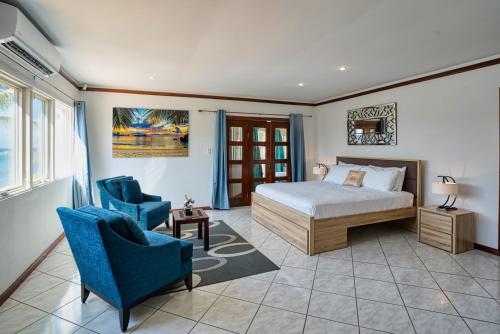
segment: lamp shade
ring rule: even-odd
[[[458,193],[458,184],[453,182],[432,181],[432,192],[433,194],[446,195],[452,195],[456,196]]]
[[[327,169],[325,167],[321,166],[315,166],[317,167],[313,167],[313,174],[316,175],[325,175],[327,171]]]

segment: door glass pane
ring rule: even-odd
[[[255,188],[259,185],[266,183],[262,181],[257,181],[253,183],[253,191],[255,191]]]
[[[241,146],[231,146],[230,149],[230,155],[229,160],[242,160],[242,155],[243,147]]]
[[[17,139],[19,134],[18,131],[18,118],[19,114],[18,107],[18,101],[19,93],[17,89],[6,84],[0,83],[0,168],[0,190],[3,190],[17,186],[20,182],[19,174],[18,151]]]
[[[265,142],[266,140],[266,128],[253,127],[253,141],[256,142]]]
[[[45,110],[45,102],[38,98],[34,98],[32,104],[32,152],[31,152],[33,180],[39,180],[44,178],[44,156],[45,140],[44,136],[45,126],[44,122],[45,118],[44,112]]]
[[[230,141],[242,141],[243,135],[243,131],[242,127],[230,127]]]
[[[264,164],[254,164],[253,167],[253,177],[256,178],[265,178],[266,176],[266,165]]]
[[[242,183],[230,183],[229,186],[229,197],[231,198],[240,197],[242,194]]]
[[[287,129],[285,128],[276,128],[275,131],[275,142],[287,142]]]
[[[275,177],[283,177],[287,176],[287,164],[285,163],[276,163],[275,166]]]
[[[287,180],[277,180],[274,182],[279,183],[286,183],[289,181]]]
[[[253,159],[256,160],[265,160],[266,158],[266,147],[264,146],[254,146],[253,151]]]
[[[229,167],[229,179],[241,179],[242,177],[242,165],[240,164],[231,164]]]
[[[286,146],[284,146],[278,145],[280,146],[275,146],[275,160],[283,159],[287,159],[287,153]]]

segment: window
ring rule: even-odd
[[[21,160],[22,134],[21,129],[22,119],[21,96],[21,89],[0,79],[0,193],[5,196],[9,191],[22,186],[22,165]]]
[[[36,93],[32,100],[31,125],[31,163],[32,181],[35,185],[46,181],[49,177],[49,133],[48,128],[49,112],[49,101]]]
[[[55,102],[54,125],[54,168],[55,178],[58,179],[72,175],[72,164],[73,130],[73,121],[74,113],[72,108],[58,101]]]

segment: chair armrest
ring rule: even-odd
[[[113,274],[122,298],[123,306],[126,307],[134,303],[141,298],[162,287],[178,278],[181,272],[181,258],[180,241],[174,239],[157,246],[145,246],[132,243],[118,235],[107,226],[101,226],[102,232],[106,234],[105,241],[105,246],[112,269]]]
[[[119,200],[113,197],[111,197],[110,199],[109,197],[109,202],[119,211],[123,212],[127,214],[137,221],[139,220],[139,216],[140,208],[138,204],[128,203]]]
[[[162,200],[161,196],[146,194],[147,193],[142,193],[143,199],[144,201],[153,202],[160,202]]]

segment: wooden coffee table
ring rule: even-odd
[[[209,218],[205,212],[201,209],[193,209],[193,214],[190,216],[186,215],[183,210],[175,210],[172,212],[173,220],[174,237],[180,239],[181,233],[181,224],[191,224],[198,223],[198,239],[202,239],[202,226],[203,228],[204,250],[207,251],[209,250]]]

